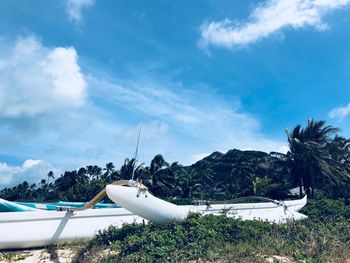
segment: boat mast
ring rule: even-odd
[[[137,144],[134,157],[134,164],[132,173],[132,177],[131,179],[133,182],[135,173],[136,168],[138,153],[139,144],[141,132],[142,127],[141,126],[139,130]]]

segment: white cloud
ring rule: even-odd
[[[148,163],[157,153],[163,154],[168,161],[178,161],[184,164],[192,163],[196,153],[210,153],[214,151],[224,152],[233,148],[251,148],[265,151],[278,150],[285,143],[278,140],[266,138],[261,132],[259,121],[253,116],[244,112],[237,98],[231,98],[227,101],[217,95],[209,88],[187,87],[156,77],[149,78],[149,74],[140,74],[132,80],[121,79],[99,74],[100,71],[92,71],[87,78],[80,70],[77,53],[73,47],[46,47],[38,40],[32,37],[27,37],[11,43],[2,43],[0,53],[0,155],[13,156],[17,159],[36,159],[26,161],[23,165],[12,167],[2,163],[0,175],[0,185],[13,185],[33,177],[34,181],[43,178],[51,168],[50,164],[60,170],[69,170],[92,164],[103,165],[111,160],[118,166],[123,162],[124,158],[133,156],[139,127],[143,126],[139,156],[139,161]],[[91,95],[88,100],[87,85]]]
[[[61,47],[49,48],[42,45],[39,40],[33,37],[28,37],[17,40],[15,43],[2,43],[4,47],[0,52],[0,65],[1,69],[0,74],[0,117],[17,118],[21,116],[26,116],[31,117],[52,111],[58,110],[62,110],[63,108],[82,105],[86,99],[86,83],[78,65],[78,56],[76,50],[71,47],[65,48]]]
[[[98,96],[98,105],[94,105],[91,101],[82,107],[68,109],[60,114],[50,114],[42,121],[43,125],[36,129],[34,135],[21,138],[17,142],[11,139],[6,139],[7,143],[2,143],[0,154],[26,159],[33,158],[46,161],[28,160],[21,166],[17,167],[6,166],[0,174],[0,185],[9,186],[27,180],[33,182],[44,177],[51,168],[45,168],[45,162],[50,163],[59,170],[70,170],[91,164],[96,164],[101,166],[112,160],[118,168],[125,158],[133,156],[137,139],[138,129],[143,126],[139,152],[139,161],[147,163],[157,154],[162,153],[168,162],[177,161],[183,164],[189,164],[214,151],[225,152],[230,149],[235,148],[244,149],[249,148],[266,151],[275,151],[281,148],[286,142],[267,138],[260,132],[259,122],[252,116],[241,111],[238,101],[228,103],[210,92],[191,91],[190,93],[170,82],[165,82],[158,79],[121,82],[117,80],[103,81],[89,77],[88,81],[93,100]],[[43,118],[36,115],[30,122]],[[0,126],[0,135],[5,127]],[[16,130],[11,135],[21,132]]]
[[[51,165],[41,160],[31,160],[29,159],[24,162],[22,166],[10,166],[5,163],[0,163],[0,189],[7,187],[11,187],[23,182],[26,181],[29,183],[38,183],[41,179],[45,179],[48,172],[52,170],[56,172]]]
[[[52,77],[53,83],[53,92],[56,97],[61,97],[66,99],[70,102],[72,102],[77,105],[83,104],[85,97],[85,91],[86,85],[83,76],[80,71],[80,68],[77,62],[77,54],[75,48],[64,48],[60,47],[54,49],[48,54],[47,59],[43,61],[43,65],[46,72]]]
[[[40,160],[35,160],[29,159],[27,160],[23,163],[23,168],[27,169],[34,166],[39,164],[43,162]]]
[[[335,108],[330,111],[328,115],[331,118],[337,119],[341,121],[344,118],[350,113],[350,103],[343,107]]]
[[[66,10],[70,20],[78,22],[82,20],[82,10],[85,8],[93,6],[94,2],[94,0],[66,0]]]
[[[94,94],[99,94],[100,98],[108,98],[109,103],[113,103],[125,109],[150,118],[156,119],[167,125],[167,133],[162,137],[167,136],[168,140],[161,139],[165,147],[160,147],[159,137],[155,136],[153,142],[164,156],[168,156],[183,163],[190,163],[198,157],[195,153],[202,152],[206,153],[218,150],[224,152],[233,148],[245,149],[250,148],[265,151],[279,151],[285,143],[278,140],[270,140],[261,134],[259,122],[252,116],[241,111],[238,99],[231,98],[230,103],[209,92],[203,93],[193,91],[189,93],[184,91],[184,89],[170,83],[142,80],[135,82],[102,81],[90,78],[88,86],[95,87]],[[134,133],[136,139],[137,128]],[[156,149],[153,145],[152,151]]]
[[[327,24],[322,19],[324,15],[333,10],[341,8],[349,4],[350,0],[267,0],[264,4],[260,5],[253,10],[251,14],[248,22],[244,23],[235,22],[227,18],[222,21],[216,22],[204,23],[201,27],[201,38],[198,44],[205,49],[209,44],[228,48],[245,46],[270,36],[286,28],[291,28],[296,29],[308,26],[316,28],[318,30],[323,30],[327,28]]]

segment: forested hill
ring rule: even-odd
[[[219,152],[213,152],[213,153],[192,165],[191,167],[199,171],[203,169],[210,169],[213,171],[214,179],[217,181],[225,180],[232,172],[235,173],[240,172],[237,170],[244,169],[249,170],[253,173],[262,177],[267,176],[272,172],[270,169],[275,159],[274,157],[267,153],[259,151],[243,151],[236,149],[232,149],[234,150],[229,150],[226,154]]]
[[[250,195],[259,195],[268,196],[274,198],[283,198],[289,196],[288,189],[293,187],[293,180],[289,175],[289,171],[282,165],[278,162],[278,158],[273,153],[269,154],[265,152],[257,151],[242,151],[237,149],[233,149],[225,153],[215,152],[192,165],[189,167],[200,173],[206,173],[211,175],[205,179],[212,182],[212,189],[218,194],[225,198],[232,198]]]

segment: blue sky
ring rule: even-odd
[[[292,128],[297,124],[305,124],[308,118],[325,119],[330,124],[340,127],[344,136],[350,136],[350,97],[349,93],[350,75],[350,0],[293,0],[235,1],[214,0],[192,1],[131,1],[93,0],[29,1],[3,0],[0,4],[0,123],[0,187],[13,185],[23,180],[34,181],[46,175],[50,169],[57,173],[91,164],[103,165],[111,160],[119,167],[125,158],[133,155],[137,138],[138,129],[142,127],[139,161],[148,163],[155,154],[162,153],[169,162],[178,161],[184,164],[190,164],[214,151],[226,151],[233,148],[269,151],[286,151],[285,127]]]

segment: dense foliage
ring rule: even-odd
[[[194,213],[186,221],[163,226],[151,223],[147,225],[125,225],[119,229],[112,227],[99,233],[80,254],[77,260],[89,262],[185,262],[198,260],[216,262],[266,262],[266,258],[275,255],[285,256],[294,260],[302,262],[345,262],[350,256],[350,204],[342,200],[335,200],[324,199],[310,202],[302,212],[309,216],[308,220],[282,225],[270,224],[265,222],[255,221],[244,221],[228,218],[224,215],[220,216],[210,216],[200,217]],[[107,248],[111,249],[107,256],[97,256]]]
[[[71,171],[67,171],[55,180],[54,175],[51,171],[38,185],[24,182],[13,188],[6,188],[0,191],[0,196],[5,199],[12,200],[52,201],[56,200],[85,201],[89,200],[97,194],[108,183],[121,179],[130,179],[132,174],[149,188],[151,192],[157,196],[174,200],[179,198],[216,199],[230,199],[238,197],[256,195],[279,199],[284,199],[290,195],[288,189],[299,186],[301,196],[304,191],[312,198],[316,188],[320,194],[334,198],[341,197],[350,198],[350,140],[344,138],[337,135],[338,129],[331,126],[326,126],[324,121],[315,121],[311,119],[303,129],[299,124],[290,132],[286,131],[290,149],[287,154],[277,153],[267,153],[256,151],[229,150],[226,154],[215,152],[190,166],[184,166],[176,162],[171,164],[165,161],[162,155],[156,155],[148,166],[136,163],[135,159],[126,159],[123,165],[117,170],[111,161],[103,168],[96,165],[92,165]]]

